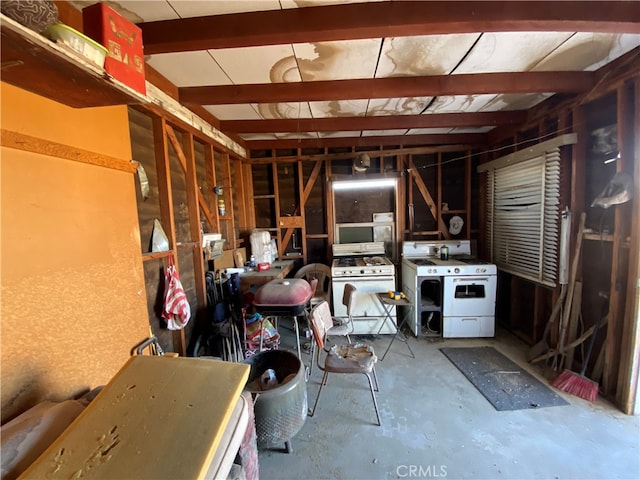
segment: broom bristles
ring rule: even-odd
[[[568,370],[565,370],[550,384],[555,388],[583,399],[591,402],[595,402],[597,398],[599,385],[598,383],[584,376]]]

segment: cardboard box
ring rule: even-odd
[[[98,3],[82,9],[84,34],[102,44],[109,50],[104,67],[106,72],[116,79],[145,95],[146,92],[142,34],[141,29],[108,6],[102,3]]]

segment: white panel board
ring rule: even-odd
[[[359,3],[363,3],[373,1],[392,1],[390,0],[280,0],[283,9],[296,8],[300,8],[318,6],[325,6],[343,4]]]
[[[308,102],[292,102],[290,103],[253,104],[254,107],[259,113],[263,119],[288,119],[311,118],[311,113]]]
[[[550,93],[533,93],[529,94],[501,94],[497,95],[485,104],[481,111],[501,111],[522,110],[526,110],[534,106],[553,95]]]
[[[258,140],[277,140],[277,137],[273,134],[256,134],[249,133],[245,134],[239,134],[239,136],[243,139],[247,141]]]
[[[449,133],[453,134],[472,133],[486,133],[490,131],[496,127],[492,126],[486,126],[484,127],[473,127],[455,128],[451,129]]]
[[[432,101],[433,97],[404,97],[402,98],[380,99],[370,99],[367,111],[367,116],[403,115],[416,115],[421,113],[429,104]]]
[[[252,104],[229,104],[227,105],[213,105],[203,107],[220,120],[258,120],[262,119]]]
[[[418,75],[422,76],[429,75],[440,75],[449,74],[460,61],[471,47],[480,34],[472,34],[448,35],[434,35],[390,38],[384,40],[383,46],[376,74],[377,78],[385,77]]]
[[[299,82],[301,78],[291,44],[277,45],[209,50],[213,57],[235,84],[254,83],[266,83]]]
[[[533,70],[542,71],[575,70],[584,70],[593,71],[636,47],[640,45],[640,35],[627,34],[593,33],[585,33],[579,32],[574,35],[566,42],[537,65]]]
[[[301,77],[305,81],[333,80],[346,79],[374,78],[378,54],[380,49],[381,39],[365,39],[359,40],[295,44],[293,48],[296,55]]]
[[[365,137],[374,136],[397,135],[404,135],[407,131],[407,129],[390,129],[388,130],[362,130],[362,136]]]
[[[562,32],[500,32],[496,33],[484,33],[478,42],[469,54],[455,70],[454,74],[477,73],[528,71],[550,53],[571,37],[572,33]]]
[[[283,132],[281,133],[277,133],[275,134],[278,139],[301,139],[314,138],[318,138],[318,134],[315,132]]]
[[[278,0],[263,0],[219,1],[209,1],[171,0],[170,3],[182,18],[211,15],[217,15],[248,12],[255,11],[280,10],[280,4]],[[142,3],[161,3],[159,2],[139,2]]]
[[[232,83],[229,78],[206,51],[194,51],[190,52],[171,53],[152,55],[147,59],[147,63],[178,87],[210,85],[227,85]]]
[[[494,94],[487,94],[485,95],[466,95],[444,96],[436,97],[435,101],[429,106],[428,113],[449,113],[472,112],[476,112],[481,110],[497,96]]]
[[[316,118],[353,116],[364,116],[366,113],[368,100],[338,100],[334,101],[323,101],[311,102],[309,103],[313,117]]]
[[[337,138],[356,137],[360,137],[362,132],[358,131],[343,131],[341,132],[318,132],[320,138]]]
[[[417,129],[411,129],[406,133],[409,135],[425,135],[442,134],[446,134],[450,132],[452,128],[419,128]]]
[[[154,2],[137,0],[122,2],[108,2],[109,6],[133,23],[137,23],[164,20],[179,18],[178,14],[172,9],[168,2],[164,1],[158,1]],[[97,2],[93,1],[73,1],[69,2],[80,11],[84,8]]]

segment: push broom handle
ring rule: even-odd
[[[597,335],[603,321],[607,317],[608,303],[608,298],[605,298],[601,314],[595,324],[594,331],[590,340],[588,348],[583,360],[583,365],[581,370],[580,375],[584,377],[586,373],[587,366],[590,359]],[[593,377],[593,371],[592,374]]]

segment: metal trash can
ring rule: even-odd
[[[248,364],[251,368],[245,390],[251,393],[253,397],[258,448],[271,448],[284,445],[287,453],[292,452],[291,439],[302,427],[306,419],[308,407],[304,365],[296,355],[290,352],[282,350],[271,350],[258,353],[242,362]],[[274,387],[268,390],[261,390],[259,381],[262,374],[269,369],[273,370],[280,385]]]

